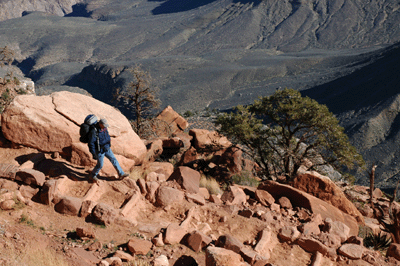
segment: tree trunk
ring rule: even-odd
[[[373,198],[374,184],[375,172],[377,165],[373,165],[371,171],[369,175],[370,175],[370,203],[373,208]]]

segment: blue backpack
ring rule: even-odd
[[[92,129],[96,130],[95,129],[95,125],[97,122],[98,121],[96,116],[92,114],[90,114],[85,118],[84,123],[83,122],[80,126],[80,141],[84,143],[88,143],[89,141],[89,134]]]

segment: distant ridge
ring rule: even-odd
[[[331,111],[335,113],[344,127],[352,142],[362,153],[365,160],[372,164],[377,164],[377,183],[381,187],[392,188],[400,177],[400,168],[398,162],[400,146],[400,78],[398,74],[400,70],[399,64],[400,60],[400,44],[396,44],[390,47],[375,53],[368,59],[371,63],[348,75],[305,91],[303,93],[327,105]],[[359,176],[361,182],[367,185],[368,181],[366,173]]]

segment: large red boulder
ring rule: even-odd
[[[268,207],[272,204],[275,203],[275,199],[273,198],[271,194],[264,190],[259,190],[258,188],[255,192],[255,196],[256,200],[262,204],[263,205]]]
[[[109,225],[113,223],[116,219],[118,215],[118,211],[112,207],[104,203],[99,203],[93,208],[92,212],[92,216],[94,220],[100,224],[107,225]]]
[[[164,239],[164,243],[172,245],[180,243],[181,241],[187,233],[187,230],[183,227],[175,223],[171,223],[166,229]]]
[[[184,152],[181,158],[180,163],[182,165],[192,162],[201,158],[201,154],[197,152],[197,151],[194,147],[190,147],[189,149]]]
[[[211,243],[212,239],[211,238],[200,231],[194,231],[187,237],[188,246],[196,252],[198,252],[200,251],[210,243]]]
[[[21,181],[25,184],[35,186],[39,186],[39,187],[43,186],[44,182],[46,181],[46,177],[45,176],[42,172],[32,169],[21,169],[18,171],[17,172],[14,180]]]
[[[146,164],[139,167],[139,168],[148,173],[153,172],[157,173],[158,174],[162,174],[168,177],[173,173],[174,169],[174,165],[168,162],[152,162],[150,163],[146,163]]]
[[[170,205],[174,203],[183,201],[184,199],[184,192],[174,188],[163,186],[161,186],[157,191],[156,196],[156,200],[155,204],[158,206],[163,207]]]
[[[355,205],[349,200],[347,198],[344,193],[331,179],[316,172],[312,171],[313,172],[308,171],[301,173],[294,179],[293,186],[326,202],[328,202],[342,211],[356,218],[358,222],[364,223],[363,215],[359,212]]]
[[[94,114],[100,118],[106,118],[110,125],[109,132],[111,137],[112,149],[124,170],[128,170],[135,164],[141,163],[145,156],[147,151],[143,142],[133,130],[127,118],[121,114],[118,110],[113,107],[86,95],[64,91],[54,93],[45,96],[23,95],[17,96],[2,114],[2,130],[5,137],[12,142],[37,149],[43,152],[58,152],[64,157],[70,159],[72,163],[89,166],[96,164],[89,152],[87,145],[79,141],[79,127],[88,114]],[[111,169],[115,171],[106,159],[104,169]]]
[[[219,150],[222,148],[227,148],[231,146],[232,145],[230,141],[224,136],[220,135],[218,132],[214,131],[209,131],[205,129],[192,129],[189,131],[189,135],[193,136],[193,146],[198,150]]]
[[[235,173],[240,173],[242,170],[242,157],[243,151],[236,147],[228,147],[228,148],[218,151],[215,154],[218,159],[215,163],[219,165],[226,165],[230,172]]]
[[[236,253],[240,254],[241,249],[244,247],[243,243],[241,242],[233,236],[228,234],[229,235],[221,235],[217,240],[215,244],[216,247],[219,247],[234,251]]]
[[[76,216],[79,214],[80,209],[82,205],[82,200],[75,197],[65,196],[61,198],[61,199],[54,207],[57,212],[64,214]]]
[[[170,181],[174,180],[179,184],[180,184],[183,189],[190,193],[198,193],[199,191],[200,178],[201,176],[199,172],[188,167],[184,166],[179,166],[181,167],[176,168],[169,178],[168,177],[168,181]]]
[[[232,185],[234,186],[229,186],[229,188],[225,191],[221,197],[221,200],[227,204],[228,205],[241,205],[247,202],[247,197],[243,189],[236,185]]]
[[[358,235],[358,229],[359,229],[357,220],[352,216],[343,212],[336,207],[320,199],[305,192],[288,185],[284,185],[273,181],[266,181],[258,186],[258,189],[266,190],[275,198],[279,198],[285,196],[289,199],[294,207],[302,207],[309,210],[313,213],[320,214],[323,219],[330,218],[334,221],[339,221],[347,225],[350,229],[350,235]]]
[[[175,111],[173,110],[171,106],[167,106],[157,117],[157,119],[159,119],[165,122],[170,128],[172,133],[180,132],[186,129],[189,125],[189,123],[181,116]],[[159,135],[163,136],[162,132],[158,132]]]

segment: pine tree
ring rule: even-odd
[[[320,166],[330,165],[342,173],[356,166],[365,166],[362,157],[350,143],[348,138],[335,116],[330,112],[327,107],[308,97],[302,97],[299,91],[291,89],[283,89],[270,96],[262,97],[247,107],[237,106],[233,112],[219,115],[214,123],[220,128],[219,132],[232,139],[233,143],[241,144],[243,150],[252,156],[262,169],[262,176],[266,178],[284,174],[293,179],[301,165],[309,165],[309,169],[316,169]]]

